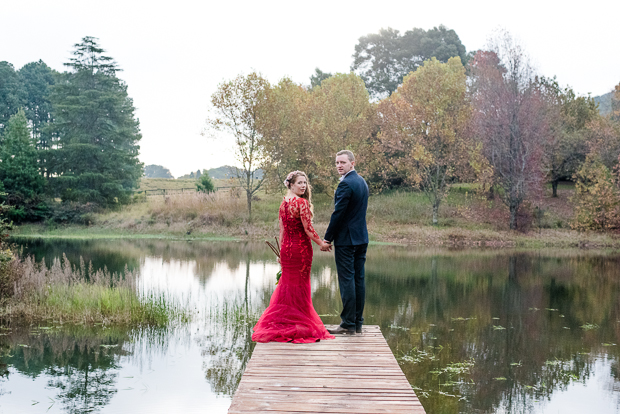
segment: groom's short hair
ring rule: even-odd
[[[351,151],[347,150],[342,150],[336,153],[337,156],[343,155],[347,155],[348,158],[350,162],[354,162],[355,161],[355,157],[353,153]]]

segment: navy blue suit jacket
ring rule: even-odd
[[[330,222],[325,235],[325,240],[332,242],[337,246],[359,245],[368,243],[368,234],[366,220],[366,214],[368,202],[369,192],[368,186],[364,179],[354,170],[345,176],[336,189],[334,200],[334,212],[332,213]]]

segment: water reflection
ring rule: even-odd
[[[619,413],[620,273],[620,255],[610,252],[558,251],[454,251],[372,246],[368,253],[366,323],[379,325],[428,413],[491,412],[517,413],[584,412],[572,398],[578,394],[584,402],[597,400],[597,413]],[[183,411],[225,413],[253,350],[251,328],[273,292],[277,265],[271,252],[260,243],[214,243],[124,240],[111,242],[67,243],[60,249],[44,243],[30,243],[24,249],[49,261],[64,249],[105,263],[108,258],[120,270],[126,266],[140,270],[140,288],[162,290],[196,310],[197,318],[191,325],[170,330],[112,331],[98,327],[99,331],[8,331],[9,335],[0,335],[0,414],[18,406],[21,412],[44,412],[43,401],[55,400],[49,412],[165,412],[171,401],[183,400]],[[326,323],[337,323],[340,303],[332,255],[315,252],[312,280],[314,306]],[[17,396],[36,395],[41,408],[17,404]]]
[[[13,376],[18,376],[22,380],[28,378],[33,380],[44,377],[46,392],[42,395],[30,394],[30,405],[42,404],[51,409],[55,406],[61,406],[64,412],[73,413],[93,412],[107,404],[117,391],[115,384],[118,373],[117,355],[123,355],[123,344],[128,338],[127,333],[119,330],[82,327],[58,327],[51,326],[42,328],[33,328],[5,329],[0,341],[5,352],[2,359],[5,365],[11,368],[4,373],[10,382]],[[16,391],[21,394],[22,389]]]

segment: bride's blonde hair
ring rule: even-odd
[[[312,194],[311,196],[312,188],[310,184],[308,177],[305,172],[301,171],[293,171],[288,174],[284,182],[285,186],[289,189],[291,188],[291,184],[296,182],[296,181],[299,176],[303,176],[306,180],[307,184],[305,191],[300,197],[305,199],[308,201],[311,214],[313,217],[313,205],[311,200]]]

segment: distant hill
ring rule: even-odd
[[[151,164],[153,165],[148,165],[144,167],[144,176],[147,178],[163,178],[170,179],[174,178],[168,169],[160,165],[155,165]]]
[[[235,172],[234,167],[228,166],[221,166],[221,167],[209,169],[207,172],[211,178],[218,179],[227,179],[235,177]]]
[[[235,168],[231,166],[221,166],[221,167],[209,169],[207,172],[211,178],[218,179],[228,179],[236,177],[235,172]],[[196,178],[196,172],[192,172],[177,178],[182,179]],[[263,172],[260,168],[256,173],[256,178],[260,179],[263,175]]]
[[[607,115],[611,113],[611,105],[612,101],[613,91],[603,95],[597,96],[593,98],[595,102],[599,105],[599,111],[601,115]]]

